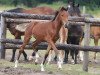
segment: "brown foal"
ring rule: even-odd
[[[48,44],[47,52],[46,52],[43,62],[41,64],[41,71],[44,71],[44,65],[47,57],[49,53],[49,50],[52,48],[55,52],[55,53],[58,57],[58,50],[55,45],[55,43],[58,37],[59,33],[60,30],[62,26],[63,26],[67,23],[68,19],[68,15],[69,15],[67,11],[67,8],[66,10],[63,6],[56,14],[54,19],[52,21],[46,22],[42,23],[44,22],[34,22],[36,23],[32,22],[30,23],[29,27],[26,28],[25,32],[24,41],[20,48],[19,53],[17,59],[15,63],[15,67],[17,67],[18,61],[21,54],[24,50],[25,47],[28,43],[29,42],[32,35],[34,36],[36,40],[34,41],[32,45],[35,52],[35,50],[36,46],[40,43],[46,41]],[[61,68],[61,64],[58,64],[58,68]],[[59,62],[61,57],[59,55],[58,62]]]

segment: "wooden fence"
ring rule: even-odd
[[[89,56],[88,51],[96,51],[100,52],[100,47],[88,46],[90,41],[90,25],[98,25],[99,27],[100,23],[100,18],[92,18],[76,17],[69,17],[69,23],[71,23],[81,25],[85,25],[85,31],[84,29],[85,34],[84,39],[84,46],[73,45],[59,44],[56,45],[58,49],[59,48],[77,48],[78,50],[82,50],[84,51],[84,55],[83,59],[84,57],[83,65],[83,69],[84,71],[88,71],[88,65],[89,59],[88,61]],[[10,48],[10,49],[13,48],[19,48],[19,45],[15,46],[16,45],[11,46],[13,45],[4,44],[7,43],[13,43],[14,42],[15,44],[15,40],[13,40],[13,42],[9,39],[6,39],[6,25],[5,23],[10,21],[11,23],[11,19],[13,19],[12,22],[20,22],[21,24],[21,21],[15,20],[14,19],[18,18],[31,19],[35,19],[46,20],[50,20],[54,18],[54,16],[52,15],[42,15],[30,14],[14,13],[7,12],[3,12],[2,14],[1,12],[1,17],[0,32],[0,58],[3,58],[4,60],[5,56],[5,49]],[[43,43],[39,45],[39,48],[46,48],[47,44]],[[27,48],[31,48],[31,47],[29,44]],[[8,19],[6,18],[12,18],[10,19],[6,20]],[[28,19],[27,22],[30,22]],[[21,43],[19,42],[17,41],[17,43]],[[25,22],[24,20],[23,22]]]

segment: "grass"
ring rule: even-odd
[[[78,64],[74,65],[70,64],[64,64],[62,69],[61,70],[57,69],[57,65],[53,64],[49,65],[46,65],[45,68],[47,73],[49,73],[56,74],[56,73],[64,75],[100,75],[99,69],[100,71],[100,66],[95,68],[94,69],[92,65],[90,66],[89,64],[89,72],[84,72],[82,69],[82,64]],[[36,71],[40,71],[40,65],[34,65],[34,63],[21,63],[20,62],[19,67],[28,68],[30,68]],[[0,63],[0,67],[13,67],[14,65],[15,64],[5,60],[1,60]],[[94,72],[94,71],[98,71],[99,73]]]

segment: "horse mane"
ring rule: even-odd
[[[59,11],[63,10],[67,11],[69,9],[67,8],[62,7],[61,9],[60,7],[60,10],[55,12],[55,15],[52,21],[54,21],[56,18],[59,12]]]

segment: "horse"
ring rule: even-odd
[[[80,45],[82,41],[84,33],[82,27],[78,25],[70,25],[72,24],[68,25],[67,29],[67,31],[65,27],[62,31],[61,29],[59,33],[60,39],[60,43],[63,43],[61,44],[65,43],[66,45],[66,40],[68,44],[73,44]],[[81,13],[79,9],[79,4],[75,6],[73,2],[69,2],[67,8],[68,6],[68,11],[70,16],[76,16],[80,17],[81,15]],[[72,61],[73,65],[75,63],[76,65],[77,61],[78,50],[72,49],[71,48],[70,53],[71,55],[73,60]],[[64,63],[67,63],[68,62],[68,58],[69,50],[65,50]],[[51,52],[50,50],[49,58],[48,59],[48,63],[50,63],[51,59],[52,50]],[[57,60],[57,56],[55,56],[54,58],[55,62]],[[61,56],[63,54],[62,52]],[[75,55],[75,59],[74,57]]]
[[[57,47],[56,49],[55,43],[57,40],[59,33],[60,30],[62,26],[64,26],[68,21],[68,17],[69,15],[67,11],[69,10],[63,7],[59,10],[58,11],[55,15],[54,19],[52,21],[46,22],[42,23],[44,22],[34,22],[36,23],[32,22],[28,25],[30,26],[26,28],[24,37],[24,41],[20,48],[19,53],[15,62],[15,67],[19,66],[18,65],[18,61],[22,52],[23,52],[25,47],[28,43],[29,42],[32,35],[34,36],[36,40],[34,41],[32,45],[34,51],[35,53],[35,49],[38,44],[42,42],[46,42],[48,43],[48,47],[46,52],[42,63],[41,64],[41,71],[45,71],[44,69],[44,65],[47,57],[48,57],[49,52],[51,48],[53,49],[55,53],[58,57],[59,60],[58,61],[59,64],[58,64],[58,68],[61,68],[61,63],[59,63],[60,62],[60,58],[62,57],[58,56],[59,53]]]
[[[94,41],[95,46],[98,46],[98,42],[100,37],[100,27],[96,26],[91,26],[90,29],[90,37],[95,40]],[[82,14],[83,18],[84,17],[94,18],[94,16],[90,14]],[[97,62],[96,59],[96,55],[97,51],[96,53],[95,51],[94,56],[93,58],[95,62]],[[82,58],[83,56],[82,52],[80,57],[82,61],[84,59]]]
[[[80,45],[82,41],[84,33],[84,32],[81,26],[77,25],[70,25],[72,24],[68,25],[68,32],[67,43],[70,44]],[[79,8],[79,4],[75,6],[76,5],[72,2],[70,2],[68,6],[68,11],[71,17],[72,16],[76,16],[81,17],[81,13]],[[72,56],[72,61],[70,61],[74,64],[77,64],[77,58],[79,51],[76,49],[72,49],[69,51],[70,50],[65,50],[65,54],[64,63],[67,63],[68,61],[68,55],[70,51],[70,55]]]
[[[51,9],[53,8],[47,7],[36,7],[34,8],[28,9],[18,8],[9,10],[6,12],[10,12],[21,13],[34,14],[40,14],[49,15],[54,14],[55,10]],[[21,36],[25,35],[23,34],[25,33],[16,29],[17,24],[15,23],[13,23],[7,22],[7,27],[11,33],[13,36],[14,34],[15,39],[21,39]],[[13,62],[15,58],[16,49],[13,49],[12,53],[12,57],[10,61]],[[23,50],[23,54],[26,61],[27,59],[27,55]]]

